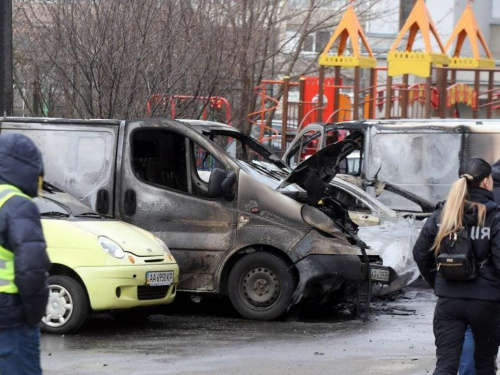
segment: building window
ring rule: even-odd
[[[301,54],[317,54],[322,52],[328,42],[330,37],[330,33],[325,31],[317,31],[319,32],[309,33],[305,38],[302,47]],[[298,47],[298,43],[300,39],[301,35],[299,31],[293,30],[287,30],[286,33],[286,39],[287,43],[284,50],[290,53],[294,51]]]

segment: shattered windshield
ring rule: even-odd
[[[243,134],[232,131],[222,130],[211,130],[203,133],[220,147],[224,149],[229,155],[246,165],[273,179],[280,180],[284,178],[290,173],[290,169],[275,155],[251,138]]]
[[[82,203],[72,196],[64,192],[60,189],[44,181],[43,185],[43,189],[40,195],[34,199],[34,201],[38,208],[42,217],[56,217],[83,216],[95,215],[102,216],[96,213],[90,208]]]

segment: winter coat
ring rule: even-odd
[[[14,281],[19,291],[19,294],[0,293],[0,330],[26,324],[33,326],[38,324],[45,312],[48,299],[48,271],[50,267],[50,263],[46,250],[46,246],[42,230],[39,211],[35,203],[25,197],[15,196],[5,202],[0,211],[0,245],[14,253],[14,265],[15,277]],[[43,173],[43,166],[41,153],[30,139],[20,134],[0,134],[0,184],[7,184],[16,186],[25,194],[31,197],[36,197],[38,188],[38,176]]]
[[[436,295],[442,297],[500,301],[500,207],[493,202],[493,193],[485,189],[469,189],[468,200],[485,204],[487,211],[484,227],[477,227],[477,214],[470,208],[466,209],[465,219],[467,226],[470,230],[470,235],[474,252],[477,260],[482,261],[490,257],[484,265],[476,279],[465,281],[452,281],[444,278],[436,272],[436,267],[434,251],[430,250],[438,231],[438,223],[443,207],[438,208],[428,219],[413,248],[413,255],[423,277],[434,289]]]
[[[493,188],[494,199],[497,204],[500,204],[500,160],[499,160],[494,164],[492,166],[492,176],[494,183],[494,190]]]

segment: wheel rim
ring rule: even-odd
[[[275,304],[279,298],[281,291],[281,283],[278,277],[272,269],[265,267],[254,267],[249,270],[243,275],[240,290],[247,305],[251,306],[251,307],[263,309],[268,308]]]
[[[59,285],[51,285],[49,291],[49,298],[45,315],[42,319],[43,323],[51,327],[60,327],[66,324],[72,316],[74,305],[71,295],[67,289]]]

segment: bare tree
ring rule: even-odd
[[[345,0],[136,0],[54,0],[48,1],[14,0],[14,52],[16,88],[30,114],[69,117],[96,118],[131,118],[144,116],[146,103],[153,94],[166,97],[178,94],[209,97],[214,95],[228,97],[233,109],[233,123],[242,129],[247,122],[245,117],[259,105],[254,89],[262,79],[286,76],[296,77],[314,72],[317,67],[317,53],[304,60],[302,52],[310,36],[322,31],[332,32],[347,4]],[[156,103],[152,114],[163,116],[168,115],[161,103]],[[278,99],[282,95],[279,90],[275,94]]]

